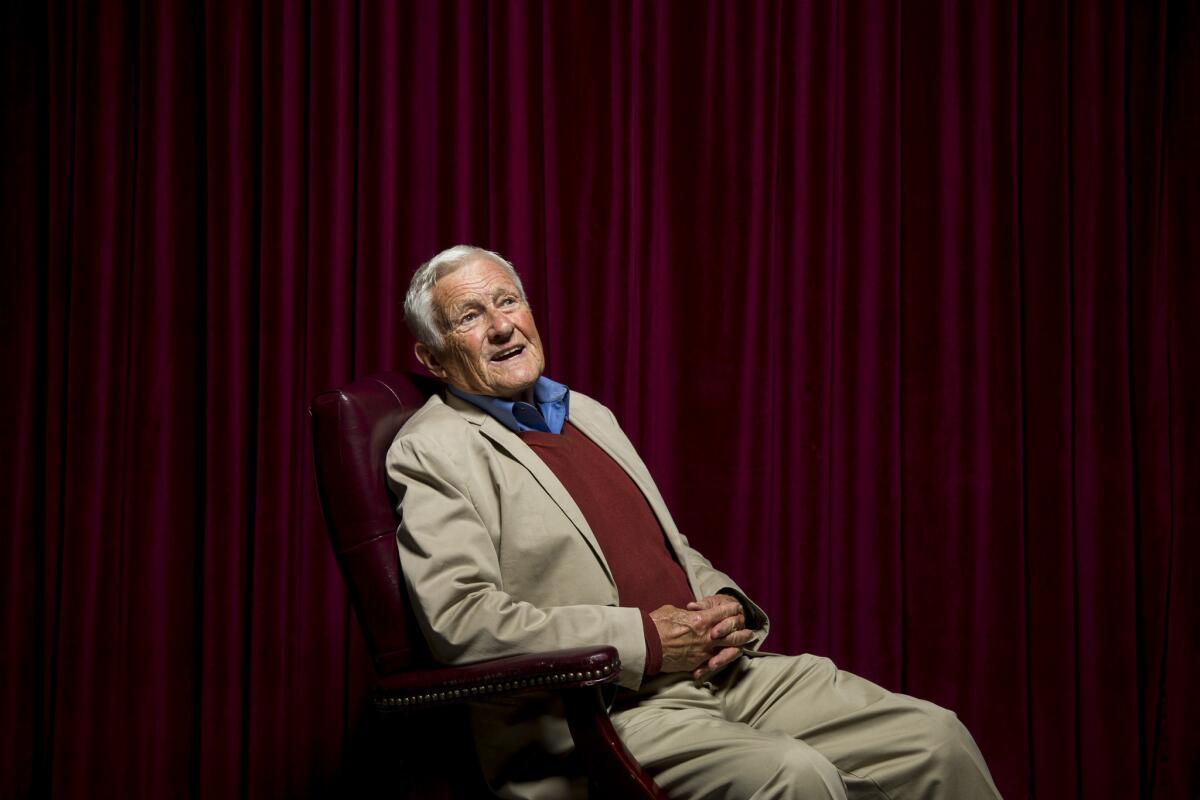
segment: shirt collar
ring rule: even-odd
[[[567,387],[542,375],[533,386],[534,404],[502,398],[469,393],[449,385],[448,390],[462,399],[478,407],[515,432],[532,431],[559,434],[569,414],[569,391]]]

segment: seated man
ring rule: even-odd
[[[882,689],[815,656],[790,657],[758,653],[768,621],[730,578],[717,570],[679,533],[649,473],[608,408],[543,376],[542,344],[519,278],[510,264],[494,252],[458,245],[419,267],[406,294],[405,311],[420,361],[448,386],[444,396],[433,396],[399,432],[387,456],[388,475],[400,499],[399,552],[419,621],[436,659],[453,664],[585,645],[612,644],[619,650],[622,668],[610,715],[626,746],[670,796],[682,798],[989,798],[999,796],[972,737],[952,713],[929,703]],[[509,797],[568,797],[582,792],[566,726],[552,696],[533,694],[477,706],[474,715],[483,770],[496,792]]]

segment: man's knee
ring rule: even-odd
[[[952,759],[956,758],[967,749],[968,742],[973,744],[970,734],[954,712],[930,703],[923,703],[919,740],[931,760]]]
[[[923,781],[935,786],[940,785],[946,790],[965,790],[969,787],[988,788],[994,792],[988,770],[970,733],[953,712],[932,704],[922,702],[921,717],[922,723],[917,727],[912,741],[920,746],[920,751],[923,756]]]
[[[742,773],[742,790],[737,796],[765,800],[772,798],[826,798],[844,800],[846,793],[838,769],[817,751],[801,742],[782,736],[772,740],[770,745],[762,747],[755,755],[753,768]]]

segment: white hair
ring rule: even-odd
[[[406,324],[416,339],[436,352],[441,352],[444,341],[444,325],[434,308],[432,293],[437,281],[471,262],[482,259],[490,260],[504,268],[512,279],[523,302],[527,302],[521,280],[514,267],[505,259],[493,251],[470,245],[457,245],[442,251],[420,266],[413,275],[404,302],[404,312]]]

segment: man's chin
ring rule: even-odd
[[[532,358],[530,353],[524,352],[509,360],[489,363],[486,370],[486,379],[490,384],[498,389],[502,388],[514,391],[522,391],[535,384],[541,373],[541,369],[537,359]]]
[[[531,378],[527,375],[507,376],[492,382],[493,392],[496,396],[512,398],[516,398],[532,389],[540,375],[534,374]]]

